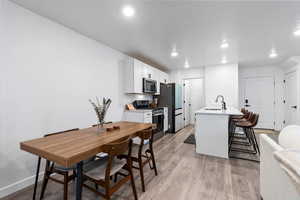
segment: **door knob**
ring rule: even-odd
[[[295,106],[291,106],[291,108],[297,109],[297,105],[293,105]]]

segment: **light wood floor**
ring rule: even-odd
[[[194,145],[182,143],[186,139],[193,130],[192,126],[182,130],[175,135],[168,134],[163,138],[155,143],[154,147],[155,151],[159,175],[155,176],[153,171],[146,165],[145,172],[146,192],[142,194],[139,176],[137,171],[135,171],[136,179],[135,177],[138,194],[140,200],[229,200],[256,200],[260,199],[259,190],[259,164],[253,162],[241,160],[228,160],[205,156],[196,154]],[[49,181],[44,200],[55,200],[62,199],[63,189],[61,185]],[[4,200],[24,200],[31,199],[32,191],[32,186],[3,199]],[[131,187],[128,183],[127,185],[123,187],[114,195],[112,199],[125,200],[133,199]],[[83,193],[83,199],[87,200],[102,199],[84,188]],[[74,199],[74,183],[70,183],[70,199]]]

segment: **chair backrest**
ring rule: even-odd
[[[241,112],[244,114],[245,114],[247,110],[245,108],[241,108]]]
[[[259,114],[255,114],[255,116],[253,121],[254,123],[253,122],[253,127],[257,125],[259,117]]]
[[[153,135],[153,131],[152,128],[150,128],[145,130],[144,130],[138,133],[138,137],[142,139],[143,140],[145,140],[152,139]]]
[[[249,121],[250,121],[252,125],[250,126],[255,127],[257,125],[259,117],[259,114],[256,114],[254,113]]]
[[[130,139],[131,139],[128,135],[128,137],[123,138],[108,144],[104,145],[103,144],[102,150],[103,152],[108,154],[108,156],[112,157],[116,156],[121,155],[128,151],[129,148],[130,150]]]
[[[80,129],[78,128],[73,128],[75,129],[71,129],[63,131],[52,133],[50,133],[43,136],[45,137],[49,137],[50,136],[62,134],[67,132],[76,131]]]
[[[244,118],[249,121],[250,121],[250,120],[253,116],[253,112],[248,112],[246,113]]]

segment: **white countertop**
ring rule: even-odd
[[[141,113],[152,112],[153,109],[135,109],[133,110],[125,110],[125,112],[134,112]],[[159,107],[162,108],[168,108],[166,107]]]
[[[238,109],[231,107],[229,107],[225,110],[207,110],[210,109],[221,109],[217,107],[204,107],[194,113],[197,115],[198,114],[204,115],[202,114],[217,115],[242,115],[242,114]]]

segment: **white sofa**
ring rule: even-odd
[[[286,146],[286,141],[288,141],[288,137],[282,137],[284,130],[280,133],[279,143],[284,145],[283,146],[279,145],[272,139],[267,135],[262,134],[260,137],[261,160],[260,165],[260,192],[263,200],[300,200],[300,194],[297,190],[292,180],[281,167],[278,161],[274,157],[274,152],[276,151],[283,150]],[[292,139],[290,138],[293,144],[295,138]],[[299,142],[300,137],[297,138]],[[300,136],[300,131],[298,135]]]

